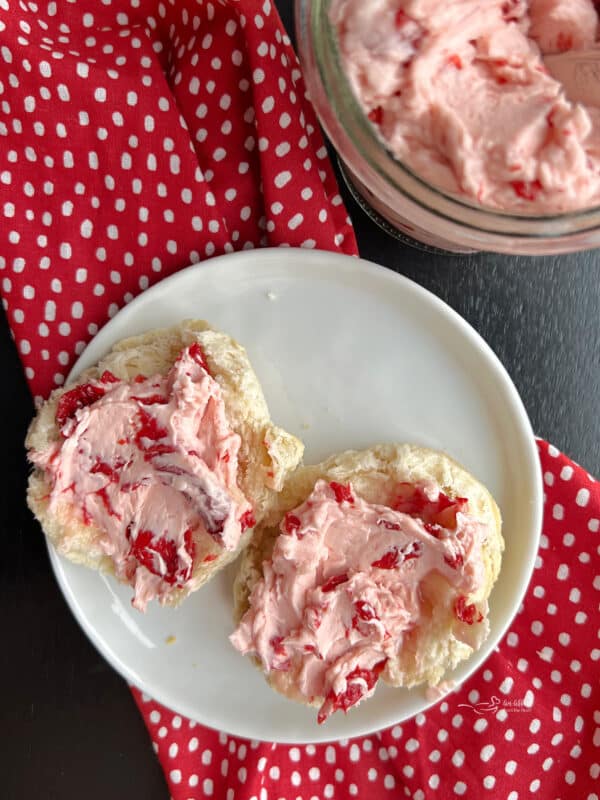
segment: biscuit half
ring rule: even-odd
[[[182,349],[196,342],[202,346],[212,377],[219,383],[229,425],[241,438],[239,457],[238,486],[252,505],[257,523],[272,515],[279,491],[302,458],[303,444],[294,436],[272,423],[261,387],[244,348],[229,336],[212,328],[207,322],[187,320],[174,327],[155,330],[118,342],[100,362],[80,375],[77,381],[54,391],[39,409],[29,428],[26,440],[28,450],[42,451],[62,437],[55,417],[60,396],[77,385],[98,377],[107,369],[123,381],[139,375],[164,375],[169,371]],[[35,468],[29,478],[27,501],[49,539],[60,554],[75,562],[97,570],[114,574],[112,562],[102,547],[103,532],[92,524],[85,525],[76,509],[66,501],[49,510],[48,497],[51,487],[45,470]],[[195,564],[192,575],[184,589],[173,588],[164,601],[175,606],[190,592],[197,589],[239,554],[253,536],[250,528],[243,535],[236,551],[226,551],[213,542],[203,544],[215,556],[213,561]]]

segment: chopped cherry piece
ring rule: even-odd
[[[301,521],[295,514],[288,513],[285,517],[283,522],[283,526],[284,532],[290,535],[297,532],[301,526]]]
[[[460,497],[456,498],[452,501],[448,501],[448,498],[444,495],[439,495],[450,503],[442,510],[437,512],[435,516],[435,522],[443,528],[450,529],[456,529],[456,514],[459,512],[464,513],[469,499]]]
[[[454,612],[456,617],[461,621],[467,624],[472,625],[475,621],[480,622],[483,620],[483,615],[479,612],[474,604],[467,604],[465,595],[460,595],[456,600],[454,606]],[[476,614],[478,615],[476,620]]]
[[[230,454],[227,450],[221,457],[220,460],[224,463],[228,463],[230,459]]]
[[[270,644],[274,651],[276,655],[287,657],[288,653],[282,643],[285,637],[281,636],[276,636],[271,638]]]
[[[140,530],[136,538],[131,545],[131,552],[140,564],[145,567],[153,574],[161,576],[169,583],[174,582],[173,578],[176,571],[178,562],[175,544],[172,540],[156,538],[150,530]],[[165,575],[162,574],[160,560],[164,561]]]
[[[56,422],[61,429],[66,421],[74,416],[77,410],[91,405],[99,399],[104,396],[106,390],[102,387],[89,383],[76,386],[71,390],[64,393],[59,400],[56,413]]]
[[[371,566],[382,569],[395,569],[399,564],[399,556],[398,549],[395,547],[388,551],[379,559],[371,563]]]
[[[320,725],[335,711],[342,710],[346,713],[348,709],[355,705],[369,692],[373,689],[388,660],[384,658],[371,669],[356,667],[346,678],[347,686],[344,692],[337,694],[330,690],[318,714],[317,720]]]
[[[408,483],[401,483],[398,487],[398,496],[393,506],[395,510],[420,518],[426,525],[437,525],[452,531],[456,526],[456,514],[463,511],[469,501],[465,498],[450,498],[440,491],[435,501],[430,501],[421,487]],[[427,532],[432,533],[432,529]]]
[[[422,553],[422,547],[420,542],[414,541],[409,543],[403,548],[399,550],[396,546],[386,552],[379,560],[372,562],[371,566],[382,569],[393,569],[399,566],[399,564],[409,560],[419,558]]]
[[[117,461],[113,467],[105,462],[103,462],[98,458],[90,469],[90,473],[95,474],[102,474],[109,478],[110,482],[118,483],[120,479],[118,469],[124,466],[124,461]]]
[[[384,527],[388,530],[399,531],[402,529],[399,523],[392,522],[384,519],[379,519],[376,524]]]
[[[544,188],[538,179],[531,181],[514,181],[510,183],[516,195],[528,201],[535,201],[539,193]]]
[[[323,660],[323,656],[319,653],[315,645],[309,644],[305,645],[303,649],[305,653],[315,655],[319,660]]]
[[[145,382],[146,378],[144,375],[140,374],[139,374],[135,376],[134,381],[136,383],[140,383]]]
[[[141,440],[146,439],[152,441],[158,441],[166,437],[168,432],[165,428],[160,427],[159,422],[144,409],[140,408],[138,411],[140,426],[135,436],[135,441],[140,450],[145,451],[151,450]],[[173,452],[172,449],[167,452]]]
[[[449,55],[448,62],[453,65],[458,69],[460,70],[463,68],[463,64],[462,60],[458,54],[454,54],[450,56]]]
[[[360,600],[354,603],[358,615],[362,620],[367,621],[373,619],[379,619],[372,605],[365,601]]]
[[[184,533],[184,548],[187,553],[192,560],[192,562],[195,557],[195,544],[193,538],[193,534],[192,530],[188,528]]]
[[[346,573],[330,577],[321,587],[321,592],[326,593],[332,591],[338,586],[343,583],[348,581],[348,575]]]
[[[103,383],[117,383],[121,381],[117,378],[114,374],[108,370],[105,370],[100,377],[100,381]]]
[[[415,541],[408,544],[404,549],[400,551],[404,561],[415,559],[420,557],[422,553],[422,547],[420,543]]]
[[[130,552],[142,566],[146,567],[151,573],[160,577],[170,585],[176,584],[180,585],[190,578],[192,570],[191,565],[180,566],[179,558],[176,545],[173,540],[162,537],[155,537],[150,530],[140,530],[136,538],[131,544]],[[194,548],[191,530],[187,529],[184,535],[184,546],[192,561],[194,556]]]
[[[452,506],[455,501],[454,501],[449,498],[442,492],[440,492],[438,497],[437,504],[437,511],[439,512],[444,510]]]
[[[399,9],[395,15],[395,28],[400,29],[409,22],[413,20],[401,9]]]
[[[443,529],[440,525],[431,523],[425,523],[424,526],[425,530],[437,539],[441,538],[441,534]]]
[[[383,109],[381,106],[377,106],[370,111],[367,116],[370,121],[377,125],[381,125],[383,118]]]
[[[354,498],[351,491],[349,484],[341,484],[335,481],[332,481],[328,484],[335,494],[335,498],[338,503],[341,503],[345,501],[351,504],[354,504]]]
[[[250,509],[241,516],[240,521],[241,529],[242,533],[246,530],[255,526],[256,522],[254,514],[252,509]]]
[[[203,563],[206,563],[211,562],[217,559],[217,554],[209,554],[203,558]]]
[[[189,348],[189,353],[193,360],[203,368],[207,372],[209,372],[208,364],[207,363],[205,354],[200,344],[195,341]]]
[[[459,553],[454,556],[450,556],[446,555],[444,557],[444,561],[450,566],[455,569],[463,566],[464,562],[463,555]]]

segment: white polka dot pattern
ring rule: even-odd
[[[538,443],[547,488],[540,564],[534,574],[523,608],[503,642],[478,673],[425,714],[363,739],[306,747],[251,742],[220,734],[174,715],[134,689],[134,697],[144,717],[156,751],[167,776],[173,800],[199,800],[209,795],[226,800],[297,798],[309,799],[361,797],[421,799],[462,797],[515,799],[534,796],[553,799],[576,796],[584,800],[596,800],[600,770],[600,685],[598,681],[600,576],[598,572],[600,545],[597,526],[589,524],[600,516],[600,483],[541,439]],[[555,577],[565,557],[562,541],[567,532],[570,536],[569,571],[560,583]],[[590,611],[584,623],[577,622],[580,604]],[[171,749],[175,744],[179,753],[175,778]],[[564,510],[559,519],[552,513],[557,504]],[[539,636],[530,634],[534,621],[539,625]],[[549,612],[548,596],[556,601]],[[589,559],[577,557],[584,553],[593,556]],[[202,782],[210,781],[210,793]]]
[[[317,247],[356,254],[355,241],[290,42],[271,2],[187,0],[71,0],[67,3],[0,0],[0,265],[4,305],[34,394],[42,395],[61,383],[76,355],[76,344],[85,341],[137,293],[176,270],[217,254],[269,245]]]

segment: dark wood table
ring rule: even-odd
[[[5,624],[0,658],[1,700],[0,796],[9,800],[135,800],[166,800],[169,794],[144,726],[124,681],[105,663],[76,624],[52,576],[43,536],[24,503],[27,469],[22,442],[34,409],[4,317],[0,326],[0,355],[3,379],[0,403],[5,446],[2,509],[2,554],[0,558],[0,606]],[[449,303],[488,341],[508,370],[520,392],[537,434],[551,441],[595,474],[600,474],[600,251],[537,259],[484,254],[457,257],[428,255],[398,243],[369,221],[342,186],[347,206],[355,225],[361,255],[410,277]],[[286,28],[292,30],[292,0],[278,2]]]

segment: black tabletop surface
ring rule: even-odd
[[[76,624],[52,576],[43,537],[25,505],[26,468],[22,440],[34,409],[4,317],[0,325],[0,356],[3,379],[0,400],[4,434],[2,518],[2,554],[0,558],[0,606],[5,624],[0,659],[0,732],[0,796],[9,800],[41,798],[48,800],[132,800],[166,800],[169,794],[144,726],[125,683],[102,659]],[[597,409],[600,390],[600,251],[537,259],[484,254],[457,257],[428,255],[396,242],[370,221],[343,188],[344,197],[355,227],[361,255],[410,277],[449,303],[485,338],[507,368],[520,393],[537,434],[548,439],[595,474],[600,473],[600,416]],[[287,29],[292,30],[291,1],[281,0],[278,5]]]

